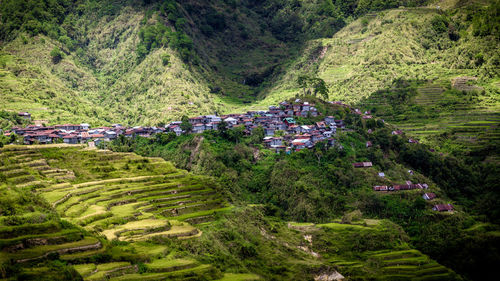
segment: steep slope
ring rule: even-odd
[[[428,143],[444,152],[470,155],[496,162],[498,135],[500,97],[499,72],[500,67],[498,21],[499,1],[439,1],[427,7],[394,9],[366,15],[347,26],[330,38],[324,38],[310,41],[302,56],[292,63],[285,74],[258,104],[263,106],[302,92],[297,80],[302,74],[323,79],[330,91],[330,99],[343,101],[369,111]]]
[[[492,85],[487,91],[493,100],[489,103],[495,105],[497,101],[493,95],[499,88],[495,82],[499,75],[498,69],[499,59],[497,50],[498,44],[498,31],[493,31],[482,36],[476,34],[478,28],[472,19],[475,8],[481,11],[480,15],[495,14],[499,4],[495,1],[486,1],[484,5],[477,6],[469,3],[464,7],[454,7],[447,10],[436,8],[439,2],[429,7],[411,8],[402,8],[369,14],[355,21],[338,32],[331,38],[324,38],[311,41],[302,55],[295,63],[291,64],[287,73],[267,95],[275,102],[277,96],[291,96],[300,91],[297,81],[298,76],[302,74],[316,75],[326,81],[330,91],[330,98],[355,103],[378,90],[388,87],[397,79],[410,80],[431,80],[441,79],[449,81],[456,76],[479,76],[481,85]],[[494,18],[485,18],[486,24],[495,25]]]
[[[407,278],[418,276],[424,278],[446,277],[450,280],[460,280],[460,276],[408,246],[408,237],[400,227],[388,221],[368,220],[361,222],[357,221],[320,225],[306,233],[294,223],[289,223],[265,216],[263,206],[228,207],[224,192],[219,189],[213,178],[198,176],[176,169],[163,159],[142,157],[131,153],[118,153],[101,150],[91,150],[75,145],[48,145],[44,146],[9,146],[0,149],[0,274],[5,280],[82,280],[306,280],[332,270],[331,266],[337,267],[347,276],[384,280],[387,276],[400,275]],[[353,249],[350,244],[371,241],[363,247]],[[366,269],[360,270],[358,264],[366,264]],[[380,266],[371,261],[384,262]]]
[[[4,92],[2,108],[14,110],[32,110],[36,119],[48,119],[50,124],[56,122],[58,117],[63,122],[87,121],[93,123],[158,124],[190,114],[238,111],[252,107],[251,103],[268,95],[267,91],[287,70],[289,62],[301,57],[305,42],[310,39],[332,35],[354,18],[371,11],[411,4],[420,4],[426,1],[394,1],[379,3],[367,3],[360,1],[341,3],[313,0],[292,2],[279,0],[230,2],[220,1],[105,1],[81,1],[72,5],[64,1],[30,1],[24,2],[6,1],[2,9],[4,24],[2,30],[1,86]],[[22,72],[33,79],[23,79]],[[62,50],[58,55],[55,46]],[[274,98],[282,93],[269,95]]]

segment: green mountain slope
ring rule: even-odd
[[[482,5],[478,8],[474,5],[446,10],[435,8],[438,3],[428,7],[414,8],[400,8],[367,15],[347,26],[331,37],[310,41],[303,56],[290,66],[287,73],[270,92],[269,96],[273,97],[282,93],[295,94],[300,90],[296,81],[298,76],[302,74],[317,75],[327,83],[331,92],[330,98],[354,103],[380,89],[388,87],[397,79],[446,80],[459,76],[479,76],[481,84],[490,85],[488,93],[492,95],[494,90],[498,91],[498,70],[499,58],[497,50],[498,46],[498,30],[482,36],[476,35],[477,29],[473,19],[474,9],[483,9],[483,14],[495,13],[498,8],[498,2],[492,2],[487,6]]]
[[[371,12],[389,8],[422,4],[426,1],[402,1],[372,2],[354,1],[342,3],[312,0],[299,2],[277,0],[229,2],[221,1],[122,1],[110,3],[106,1],[83,1],[70,4],[64,1],[17,4],[9,0],[3,5],[4,23],[2,30],[1,80],[3,108],[15,110],[33,110],[35,119],[48,119],[50,123],[83,120],[94,123],[157,124],[189,114],[238,111],[265,106],[292,95],[299,90],[296,80],[298,74],[319,74],[328,84],[332,91],[331,98],[353,101],[387,85],[393,79],[404,74],[398,65],[419,64],[436,60],[440,66],[433,72],[439,75],[447,62],[434,54],[435,46],[427,53],[416,43],[427,30],[428,22],[419,20],[422,14],[427,21],[437,12],[432,9],[405,9],[368,15],[357,21],[352,20]],[[475,42],[461,38],[455,45],[467,49],[471,46],[484,50],[485,65],[491,65],[488,54],[494,41],[486,40]],[[424,66],[405,70],[411,76],[428,72]],[[60,62],[49,54],[56,46],[64,53]],[[411,29],[410,37],[400,29]],[[398,52],[393,52],[396,45],[402,45]],[[385,48],[389,43],[394,45],[390,48]]]
[[[444,152],[459,153],[496,161],[498,137],[500,94],[500,58],[498,52],[499,40],[498,13],[500,5],[499,1],[439,1],[427,7],[394,9],[366,15],[339,31],[331,38],[325,38],[309,41],[303,55],[290,64],[285,74],[268,90],[267,94],[259,104],[264,105],[276,103],[283,99],[302,92],[297,80],[302,74],[323,79],[330,90],[330,99],[341,100],[365,110],[369,110],[375,115],[395,125]]]

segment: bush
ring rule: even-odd
[[[53,63],[56,64],[60,62],[63,58],[64,57],[64,53],[57,47],[53,47],[55,48],[50,52],[50,55],[52,58]]]
[[[161,55],[162,63],[165,67],[166,66],[170,64],[170,55],[165,53],[166,54],[163,54]]]

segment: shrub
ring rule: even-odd
[[[57,47],[53,47],[55,48],[50,52],[50,55],[52,58],[53,63],[56,64],[60,62],[63,59],[64,55],[62,51]]]
[[[165,53],[166,54],[162,54],[161,59],[162,59],[162,63],[165,67],[166,66],[170,64],[170,55]]]

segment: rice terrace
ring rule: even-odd
[[[215,184],[207,178],[192,175],[159,158],[145,158],[129,153],[115,153],[107,151],[87,150],[80,146],[53,145],[52,147],[33,147],[23,146],[2,148],[0,157],[2,173],[11,187],[2,190],[2,195],[13,200],[22,195],[22,190],[31,189],[36,192],[39,202],[21,202],[13,212],[24,212],[17,218],[28,223],[13,227],[1,226],[1,263],[12,260],[18,263],[28,263],[49,257],[58,257],[64,261],[76,264],[75,269],[87,280],[103,280],[113,276],[119,280],[158,280],[167,278],[192,279],[196,276],[213,276],[213,280],[223,277],[216,273],[210,274],[214,270],[209,264],[202,264],[188,258],[179,258],[173,253],[164,256],[165,246],[156,246],[151,240],[164,238],[195,239],[202,233],[198,226],[217,219],[217,215],[232,209],[224,198],[215,189]],[[143,266],[148,273],[138,275],[138,266],[125,260],[135,259],[146,261]],[[28,269],[25,274],[43,274],[43,266]],[[114,259],[123,259],[119,262],[101,262],[110,256]],[[242,275],[242,280],[254,280],[255,276]],[[126,246],[121,246],[120,241],[127,241]],[[58,214],[52,212],[54,207]]]

